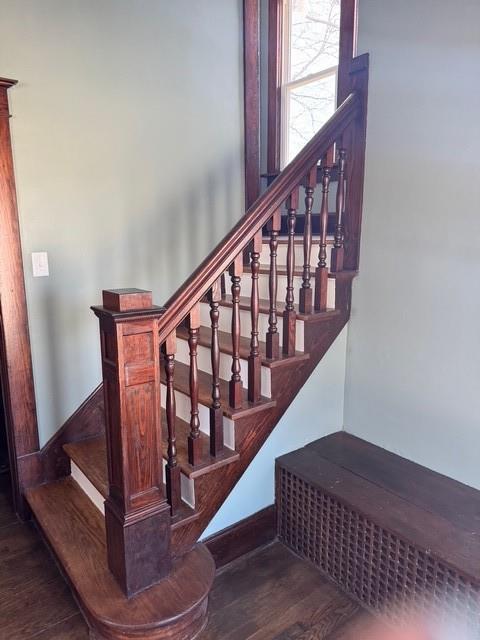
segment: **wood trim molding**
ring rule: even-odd
[[[244,133],[245,175],[245,208],[248,209],[258,197],[260,193],[260,11],[259,0],[244,0],[243,5],[244,31]]]
[[[278,173],[280,169],[280,144],[281,122],[281,84],[282,62],[282,36],[283,14],[283,0],[269,0],[268,19],[268,97],[267,146],[267,173],[271,174]]]
[[[281,112],[281,95],[283,55],[283,33],[284,9],[283,0],[269,0],[268,37],[268,113],[267,136],[267,174],[277,174],[280,170],[281,128],[282,117]],[[341,0],[340,36],[337,97],[337,107],[345,100],[349,93],[351,85],[350,74],[350,67],[353,59],[356,54],[357,16],[358,0]],[[334,160],[329,157],[329,162]]]
[[[271,505],[258,512],[212,535],[203,541],[215,560],[217,569],[258,548],[272,542],[276,539],[276,521],[275,506]]]
[[[102,382],[66,421],[63,425],[52,437],[41,450],[42,474],[42,482],[50,482],[70,474],[70,459],[63,449],[63,445],[99,436],[105,434],[105,421],[103,383]]]
[[[1,78],[0,83],[0,289],[1,346],[0,359],[2,390],[4,397],[7,422],[7,432],[15,508],[20,517],[26,515],[26,507],[21,496],[24,488],[33,482],[39,467],[36,454],[39,448],[35,398],[22,256],[9,121],[8,89],[14,85],[17,81]]]
[[[341,0],[340,33],[337,93],[337,107],[341,104],[351,90],[351,83],[350,72],[352,61],[356,55],[357,47],[357,28],[358,0]]]

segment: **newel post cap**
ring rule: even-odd
[[[109,311],[120,312],[137,311],[153,308],[153,299],[151,291],[134,288],[123,288],[117,289],[103,290],[102,295],[104,309]]]
[[[164,309],[153,304],[152,293],[151,291],[135,288],[123,288],[121,289],[113,289],[103,290],[102,295],[102,306],[95,306],[91,307],[97,316],[109,316],[115,318],[120,321],[133,317],[159,316],[163,313]]]

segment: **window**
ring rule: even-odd
[[[336,108],[337,79],[339,56],[340,32],[340,0],[283,0],[281,88],[280,161],[282,166],[288,164],[330,117]]]
[[[350,85],[350,66],[356,50],[356,30],[357,0],[268,0],[268,111],[266,136],[267,144],[267,173],[274,176],[297,154],[333,113],[338,104],[347,97]]]

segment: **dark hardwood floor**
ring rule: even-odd
[[[275,543],[234,562],[222,569],[217,576],[211,593],[209,624],[198,640],[358,640],[363,637],[370,622],[370,616],[323,578],[319,572],[308,563],[300,559],[280,543]],[[88,640],[88,631],[69,590],[33,526],[18,522],[12,512],[6,476],[0,475],[0,638],[11,640]]]
[[[68,588],[32,524],[19,523],[12,511],[7,474],[1,474],[0,482],[0,639],[21,640],[32,638],[40,640],[88,640],[88,631]]]

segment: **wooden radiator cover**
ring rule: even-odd
[[[463,575],[459,571],[443,562],[427,549],[418,546],[373,521],[329,491],[313,485],[277,461],[276,480],[277,526],[279,539],[302,557],[310,561],[347,593],[369,609],[397,623],[417,615],[432,615],[436,622],[461,624],[478,636],[480,632],[480,585]]]

